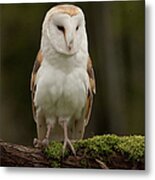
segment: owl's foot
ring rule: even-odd
[[[64,156],[64,155],[67,145],[69,146],[74,156],[76,156],[76,152],[69,138],[68,137],[67,125],[67,121],[63,121],[65,120],[61,121],[61,124],[64,130],[64,139],[63,152],[63,158]]]
[[[34,147],[39,148],[43,148],[48,146],[49,144],[49,140],[46,138],[42,140],[42,141],[36,138],[34,138],[33,143]]]
[[[70,148],[74,156],[76,156],[76,152],[70,140],[68,139],[70,138],[65,138],[63,148],[63,156],[64,156],[67,145],[69,145]]]
[[[46,147],[49,145],[49,140],[50,139],[47,138],[43,139],[42,144],[45,148]]]
[[[33,142],[33,146],[37,148],[41,147],[41,141],[39,139],[35,138],[34,138]]]
[[[48,146],[49,144],[49,140],[51,132],[52,126],[53,125],[49,123],[48,125],[47,123],[47,129],[45,138],[42,140],[35,138],[34,139],[33,143],[34,147],[40,148],[44,148]]]

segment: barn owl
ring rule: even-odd
[[[72,144],[71,140],[74,140],[83,138],[85,128],[89,121],[93,99],[93,94],[95,94],[95,84],[94,73],[91,60],[88,51],[88,45],[84,15],[81,9],[77,6],[64,4],[66,5],[58,5],[50,9],[45,16],[42,27],[42,32],[40,49],[37,55],[36,61],[35,61],[31,77],[32,106],[34,119],[36,123],[37,131],[37,138],[34,139],[34,147],[43,147],[48,145],[51,140],[63,141],[63,154],[68,145],[75,156],[75,150]]]

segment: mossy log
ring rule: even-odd
[[[66,168],[85,168],[108,169],[136,169],[143,170],[145,166],[144,151],[145,151],[144,144],[144,136],[127,136],[105,135],[100,136],[95,136],[92,138],[77,141],[73,143],[74,147],[76,151],[76,157],[72,155],[71,151],[68,148],[63,157],[62,155],[62,150],[63,144],[59,142],[51,142],[47,148],[43,149],[28,147],[21,145],[12,144],[4,142],[5,141],[0,141],[0,154],[1,166],[32,167],[48,167],[59,168],[57,167]]]

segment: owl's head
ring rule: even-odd
[[[81,48],[83,51],[87,51],[87,37],[85,27],[85,20],[84,15],[82,11],[79,7],[72,5],[58,5],[49,10],[46,15],[43,23],[42,36],[42,37],[46,38],[46,41],[48,41],[48,44],[51,45],[54,50],[58,53],[66,55],[72,55],[76,54]]]

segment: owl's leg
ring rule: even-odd
[[[37,109],[36,118],[37,135],[37,138],[34,138],[33,143],[34,147],[42,147],[42,141],[44,138],[46,134],[46,125],[45,118],[42,111],[40,110],[42,109]]]
[[[69,145],[69,148],[70,146],[72,152],[74,155],[75,156],[76,156],[76,152],[69,138],[68,137],[67,122],[67,121],[60,119],[60,121],[59,121],[62,127],[63,127],[64,133],[64,140],[63,151],[63,155],[64,155],[67,145]]]
[[[51,132],[53,126],[51,126],[53,125],[49,123],[48,125],[47,123],[47,129],[45,133],[44,131],[44,138],[43,136],[39,136],[40,134],[38,136],[38,140],[36,137],[33,142],[33,143],[35,147],[44,147],[48,146]]]
[[[38,109],[37,112],[37,118],[36,122],[37,126],[37,132],[38,140],[36,137],[33,142],[33,143],[35,147],[44,147],[48,145],[49,144],[49,140],[52,128],[53,128],[54,122],[53,124],[54,120],[55,119],[45,119],[45,117],[43,111],[40,109]]]
[[[53,127],[51,123],[48,123],[47,125],[47,129],[45,137],[42,141],[42,145],[44,146],[48,146],[49,144],[49,142],[51,131]]]
[[[37,122],[36,126],[37,124],[37,138],[34,138],[33,143],[34,147],[38,147],[36,148],[42,147],[42,142],[46,134],[46,123],[44,122]]]

